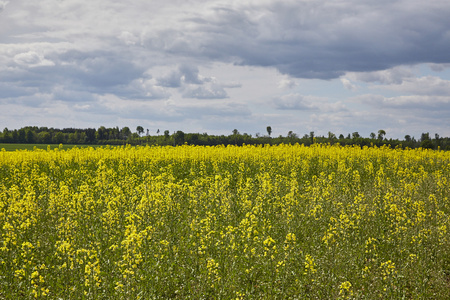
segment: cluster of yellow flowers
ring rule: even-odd
[[[116,147],[0,152],[0,298],[61,298],[65,299],[130,298],[290,298],[405,298],[450,297],[448,282],[450,278],[450,153],[442,151],[392,149],[388,147],[346,147],[316,144],[308,148],[302,145],[205,147],[193,146],[167,147]]]

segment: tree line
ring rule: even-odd
[[[137,145],[181,145],[185,144],[194,145],[241,145],[278,144],[285,143],[310,145],[316,143],[328,143],[333,144],[338,143],[342,145],[377,146],[388,145],[392,147],[440,149],[445,150],[450,150],[450,137],[441,137],[436,133],[433,138],[429,133],[424,133],[417,139],[406,134],[404,139],[387,139],[385,130],[378,130],[377,133],[372,132],[369,137],[363,137],[357,132],[337,135],[331,132],[324,136],[318,136],[312,131],[300,137],[291,130],[284,136],[272,137],[272,128],[267,126],[265,135],[258,133],[254,136],[245,133],[241,134],[236,128],[228,135],[209,135],[205,133],[185,133],[180,130],[172,133],[168,130],[162,132],[158,129],[156,135],[149,135],[149,129],[145,130],[142,126],[137,126],[135,133],[128,127],[121,128],[117,127],[109,128],[102,126],[98,128],[88,128],[84,129],[68,128],[61,129],[44,127],[28,126],[18,129],[10,130],[6,127],[0,134],[0,143],[54,144],[101,145],[122,145],[126,144]]]

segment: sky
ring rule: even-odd
[[[272,127],[272,136],[286,136],[290,130],[300,136],[314,131],[316,136],[357,132],[365,137],[381,129],[386,130],[386,138],[403,138],[408,135],[418,138],[425,132],[450,138],[450,4],[449,0],[211,0],[120,0],[42,0],[38,1],[0,0],[0,128],[17,129],[26,126],[65,128],[129,127],[133,131],[140,125],[152,135],[164,130],[229,135],[235,128],[241,133],[265,135],[267,126]]]

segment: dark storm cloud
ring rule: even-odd
[[[128,58],[113,52],[101,51],[86,52],[76,51],[69,51],[58,57],[59,69],[61,73],[69,75],[70,79],[94,90],[103,91],[108,91],[108,89],[116,86],[128,84],[133,80],[142,76],[144,69],[136,65]]]
[[[0,88],[1,94],[0,101],[4,100],[5,101],[11,101],[8,99],[15,98],[25,96],[30,96],[36,93],[37,89],[36,88],[32,88],[30,87],[24,88],[20,86],[4,82],[0,82]]]
[[[349,1],[298,1],[276,2],[222,6],[212,5],[207,13],[197,15],[184,21],[188,30],[184,30],[182,34],[166,36],[163,45],[165,50],[184,55],[203,56],[218,60],[231,61],[238,64],[275,67],[281,72],[296,77],[329,79],[338,77],[349,71],[360,72],[381,70],[404,64],[433,63],[450,63],[448,52],[450,48],[450,23],[448,19],[450,12],[450,2],[396,1]]]
[[[136,89],[132,82],[144,76],[144,68],[138,66],[126,57],[113,52],[103,51],[80,51],[71,50],[61,53],[51,53],[44,57],[33,52],[20,53],[14,56],[14,61],[10,63],[9,71],[0,76],[3,82],[9,82],[12,87],[8,90],[17,90],[16,95],[20,96],[18,89],[23,88],[22,94],[26,94],[33,87],[35,93],[46,93],[53,94],[54,99],[66,101],[80,101],[93,100],[92,93],[102,94],[107,93],[112,93],[124,96],[133,96],[143,98],[149,97],[149,91]],[[125,95],[126,91],[130,94]]]

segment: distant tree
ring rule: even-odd
[[[421,142],[420,147],[421,147],[425,149],[434,149],[435,147],[433,143],[430,139],[426,139]]]
[[[328,134],[328,139],[331,141],[335,139],[336,137],[337,136],[333,133],[329,131]]]
[[[76,134],[74,133],[70,133],[68,136],[67,143],[70,144],[76,144],[78,141],[77,137],[76,139]]]
[[[174,136],[174,143],[177,145],[181,145],[183,144],[185,139],[185,135],[183,131],[177,131]]]
[[[129,127],[124,127],[121,129],[121,133],[122,139],[127,139],[131,134],[131,129],[130,131]]]
[[[103,126],[100,126],[97,131],[96,134],[96,139],[99,140],[103,140],[108,139],[108,133],[107,129]]]
[[[429,133],[423,133],[422,132],[420,141],[422,142],[426,140],[430,140]]]
[[[352,138],[355,139],[359,138],[360,136],[358,132],[353,132],[352,134]]]
[[[292,131],[289,131],[287,136],[292,139],[298,138],[297,134]]]
[[[441,140],[439,134],[435,133],[435,138],[436,146],[438,146],[439,147],[441,143],[440,144]]]
[[[343,134],[340,134],[339,137],[340,140],[343,140],[345,138]]]
[[[165,130],[164,133],[165,140],[166,138],[167,140],[170,136],[170,134],[169,130]]]
[[[37,137],[38,143],[49,144],[52,142],[52,138],[51,134],[47,131],[41,131],[38,135],[38,139]]]
[[[311,131],[309,136],[311,141],[311,144],[315,143],[314,142],[314,138],[315,136],[314,131]]]
[[[9,130],[5,127],[3,131],[3,142],[8,143],[10,143],[12,140],[11,134]]]
[[[18,130],[18,140],[16,140],[20,143],[25,143],[26,141],[26,132],[24,128],[22,128]]]
[[[144,128],[141,126],[137,126],[136,128],[136,132],[137,132],[139,136],[143,133],[144,133]]]
[[[271,126],[267,126],[267,128],[266,129],[269,136],[270,137],[271,136],[272,130]]]
[[[54,136],[54,140],[53,140],[56,144],[60,144],[65,143],[66,138],[65,134],[61,132],[57,132]]]
[[[411,140],[411,136],[409,135],[405,135],[404,139],[405,139],[406,142],[410,142]]]
[[[86,143],[94,143],[96,140],[96,129],[94,128],[89,128],[84,131],[86,136]]]
[[[198,133],[194,133],[190,134],[187,134],[185,140],[188,144],[193,145],[197,145],[199,144],[199,140],[200,134]]]
[[[27,129],[26,131],[25,138],[27,143],[34,143],[35,141],[35,135],[34,131],[30,130],[32,129]]]
[[[77,130],[75,134],[76,134],[77,138],[77,143],[84,144],[88,141],[88,139],[85,131]]]
[[[383,140],[385,135],[386,135],[386,131],[382,129],[381,128],[378,132],[378,138],[380,141]]]
[[[376,134],[373,132],[370,133],[370,138],[373,139],[377,138],[376,137]]]
[[[239,133],[240,132],[236,129],[235,128],[232,132],[232,134],[234,138],[234,142],[235,146],[237,144],[237,140]]]

